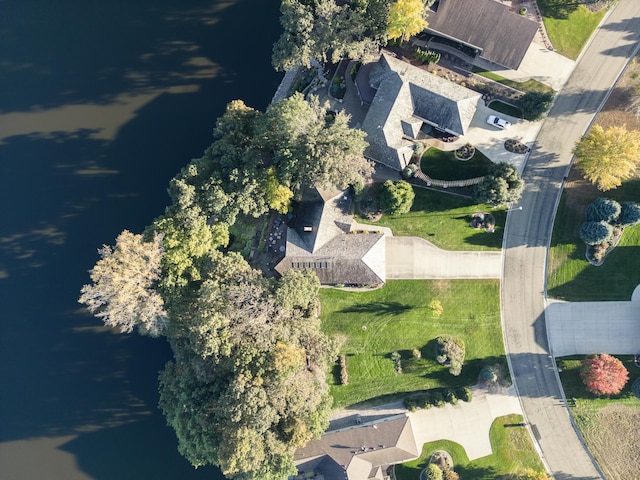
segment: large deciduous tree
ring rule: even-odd
[[[629,373],[620,360],[610,355],[602,354],[589,356],[582,361],[582,367],[580,375],[588,391],[598,396],[607,395],[613,395],[617,394],[623,389],[629,378]]]
[[[149,242],[145,242],[142,237],[125,230],[117,237],[115,247],[105,245],[98,251],[101,258],[89,273],[93,283],[82,286],[79,302],[85,304],[91,313],[104,321],[105,325],[118,328],[123,332],[130,332],[136,327],[143,333],[156,336],[162,333],[166,325],[166,314],[163,301],[156,289],[161,272],[161,262],[164,252],[161,235],[154,235]]]
[[[389,40],[398,39],[402,41],[407,41],[412,36],[424,30],[427,26],[425,3],[423,0],[397,0],[390,5],[388,19],[387,32]]]
[[[606,130],[599,125],[595,125],[591,130],[578,141],[574,149],[575,156],[579,159],[578,167],[583,173],[584,177],[602,191],[606,191],[620,186],[622,182],[635,176],[640,159],[640,131],[629,131],[624,127],[612,127]]]
[[[289,184],[294,191],[300,189],[303,184],[310,187],[331,184],[341,187],[356,183],[373,172],[371,163],[363,157],[363,152],[367,145],[364,131],[348,127],[349,115],[339,111],[333,118],[328,116],[328,106],[320,104],[317,98],[313,97],[308,101],[299,93],[270,106],[256,126],[256,135],[257,147],[270,156],[280,183]]]
[[[215,252],[211,254],[208,276],[190,303],[183,305],[183,311],[175,311],[174,346],[176,353],[176,363],[169,363],[160,377],[160,405],[178,437],[180,452],[195,466],[210,464],[220,465],[225,475],[236,478],[284,478],[294,472],[293,452],[326,428],[331,401],[324,376],[328,363],[335,355],[333,344],[321,331],[318,318],[304,316],[313,292],[283,303],[278,290],[286,287],[287,281],[274,282],[265,279],[238,255]]]
[[[386,17],[386,11],[382,6],[387,5],[385,0],[361,0],[357,2],[338,2],[334,0],[283,0],[281,6],[281,17],[280,22],[284,31],[278,41],[274,44],[272,62],[276,70],[287,70],[299,65],[310,66],[312,61],[325,62],[329,61],[336,62],[345,57],[361,60],[368,55],[377,51],[384,40],[384,35],[380,25],[380,16]]]

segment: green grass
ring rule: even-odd
[[[501,250],[503,233],[506,216],[505,210],[498,210],[483,204],[477,205],[467,198],[422,188],[414,187],[415,197],[414,203],[410,212],[406,214],[396,215],[384,215],[375,225],[390,227],[396,236],[416,236],[426,239],[442,249],[451,250]],[[476,230],[470,226],[471,215],[476,212],[491,212],[496,220],[495,233],[488,233],[483,230]],[[369,223],[363,217],[357,217],[358,222]]]
[[[499,100],[494,100],[488,105],[491,109],[503,114],[518,118],[522,118],[523,114],[520,108],[514,106],[503,102]]]
[[[320,289],[322,329],[328,334],[335,335],[345,340],[341,352],[347,356],[349,386],[339,385],[339,366],[335,369],[329,380],[336,408],[376,399],[377,404],[392,401],[408,393],[436,387],[474,385],[477,381],[477,377],[483,365],[504,362],[504,349],[502,340],[499,301],[499,280],[446,280],[442,281],[389,281],[381,289],[364,292],[348,292],[332,289]],[[459,337],[466,343],[466,359],[461,375],[456,378],[434,360],[435,337],[446,333]],[[397,375],[394,370],[394,364],[390,357],[395,350],[402,355],[403,374]],[[439,299],[445,311],[440,317],[435,317],[428,305],[434,299]],[[414,359],[410,353],[415,347],[421,350],[422,358]]]
[[[573,60],[577,59],[580,53],[607,11],[604,8],[597,12],[592,12],[583,6],[568,5],[560,0],[542,0],[538,2],[549,39],[557,52]]]
[[[464,161],[457,159],[453,151],[444,151],[437,148],[429,148],[423,154],[420,165],[423,172],[431,178],[441,180],[463,180],[486,175],[493,163],[481,152],[476,148],[474,156],[471,159]]]
[[[526,469],[531,469],[542,472],[544,468],[533,446],[529,435],[523,427],[507,426],[517,424],[523,421],[523,417],[519,415],[509,415],[495,418],[490,431],[490,436],[493,454],[470,462],[462,445],[446,440],[428,443],[423,446],[422,455],[416,460],[396,466],[395,471],[397,480],[418,480],[420,473],[426,466],[432,454],[438,450],[445,450],[453,457],[454,469],[462,479],[485,480],[493,480],[503,475],[513,475],[521,473]]]
[[[640,282],[640,225],[625,229],[621,242],[606,258],[603,265],[597,267],[590,264],[585,258],[585,245],[578,236],[579,225],[584,221],[584,208],[598,196],[606,196],[620,201],[637,201],[640,197],[640,180],[626,182],[617,189],[605,193],[590,191],[577,196],[578,191],[564,190],[555,219],[548,264],[547,290],[549,296],[568,301],[604,301],[629,300],[634,289]]]
[[[622,361],[629,372],[629,380],[622,392],[615,396],[599,398],[587,392],[579,376],[582,356],[574,356],[558,359],[558,366],[561,371],[560,376],[563,387],[570,406],[571,413],[591,453],[604,473],[607,479],[618,480],[625,480],[629,478],[637,478],[637,473],[640,469],[640,450],[635,433],[640,420],[640,400],[633,395],[630,388],[634,380],[640,376],[640,369],[634,365],[632,356],[628,355],[615,356]]]
[[[528,92],[533,91],[545,93],[556,93],[553,89],[547,85],[534,79],[531,79],[524,82],[518,82],[504,77],[495,72],[485,70],[479,67],[473,67],[473,72],[479,75],[489,79],[525,93]]]

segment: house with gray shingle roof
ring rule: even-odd
[[[384,234],[373,228],[368,230],[359,225],[356,229],[352,217],[348,212],[350,200],[345,191],[341,191],[334,188],[306,189],[298,207],[294,225],[288,227],[286,236],[285,256],[274,268],[281,275],[292,269],[300,270],[311,269],[316,273],[322,284],[344,284],[371,285],[384,283],[386,279],[386,252]]]
[[[477,51],[480,57],[491,62],[507,68],[517,70],[530,46],[539,27],[538,23],[526,17],[511,11],[509,6],[495,0],[437,0],[428,12],[428,25],[425,31],[449,39],[462,43]]]
[[[411,160],[414,143],[409,139],[415,139],[422,128],[427,125],[455,136],[463,136],[470,124],[481,98],[479,93],[446,80],[391,56],[383,53],[377,63],[362,72],[368,72],[369,85],[375,92],[362,126],[367,135],[369,145],[365,151],[365,156],[396,170],[402,170]]]
[[[403,414],[363,425],[327,432],[319,439],[311,440],[307,445],[296,452],[294,458],[298,471],[301,475],[316,474],[322,475],[325,480],[383,480],[388,478],[386,471],[389,466],[417,458],[420,454],[414,435],[409,417]]]

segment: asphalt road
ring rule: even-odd
[[[602,25],[579,60],[572,75],[559,95],[540,132],[536,144],[523,173],[526,185],[521,202],[523,210],[509,213],[504,242],[505,252],[502,288],[502,308],[505,342],[515,382],[527,420],[548,467],[556,479],[599,479],[603,477],[574,429],[563,400],[557,372],[549,352],[544,314],[545,300],[545,274],[547,250],[551,235],[555,210],[562,188],[562,182],[569,169],[574,144],[586,131],[629,59],[637,49],[640,36],[640,2],[636,0],[621,0]]]

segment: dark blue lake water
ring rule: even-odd
[[[122,229],[139,232],[162,212],[168,201],[166,190],[169,179],[210,144],[213,124],[228,102],[239,97],[249,105],[264,110],[282,77],[270,67],[271,46],[280,33],[278,0],[81,0],[0,0],[0,395],[0,480],[81,479],[120,480],[222,478],[216,468],[193,469],[176,451],[177,440],[157,408],[157,373],[172,356],[164,340],[117,334],[100,326],[99,321],[86,314],[76,300],[103,243],[111,244]]]

